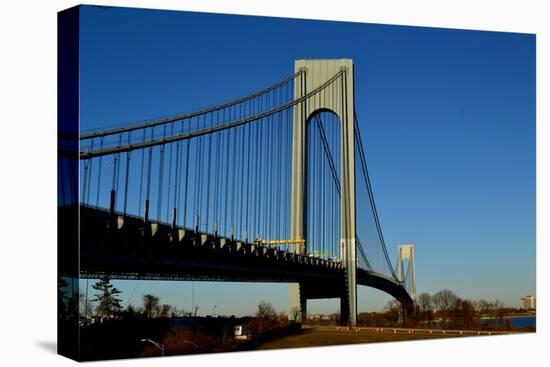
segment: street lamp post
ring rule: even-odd
[[[163,344],[157,342],[150,339],[141,339],[141,342],[149,342],[159,349],[161,350],[161,355],[164,356],[164,352],[165,348]]]

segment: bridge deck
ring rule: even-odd
[[[278,250],[272,247],[214,236],[210,234],[200,233],[184,228],[174,228],[164,223],[146,223],[140,218],[134,216],[110,215],[108,210],[86,206],[59,209],[60,220],[80,218],[80,261],[78,269],[60,269],[61,274],[83,278],[96,278],[107,273],[111,278],[128,279],[232,281],[261,282],[298,282],[311,285],[308,298],[330,298],[339,296],[338,291],[345,280],[345,270],[340,262]],[[410,298],[402,285],[380,274],[357,268],[357,284],[373,287],[389,293],[402,302],[410,302]],[[66,233],[60,230],[60,236]],[[63,260],[62,264],[71,263]]]

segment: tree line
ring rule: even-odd
[[[80,307],[80,314],[86,316],[94,316],[103,319],[130,318],[135,317],[140,317],[149,319],[176,316],[195,316],[198,311],[199,307],[195,306],[194,313],[183,310],[171,305],[161,303],[159,297],[152,294],[144,294],[142,300],[142,307],[136,307],[130,304],[125,308],[122,307],[122,300],[120,297],[122,291],[112,285],[111,280],[108,276],[104,276],[91,286],[96,292],[90,300],[86,299],[85,295],[81,293],[80,298],[81,302]]]
[[[389,302],[382,313],[358,313],[358,324],[364,326],[397,326],[460,329],[491,329],[512,330],[508,316],[518,311],[513,308],[508,308],[500,301],[475,300],[463,299],[447,288],[433,294],[421,293],[417,299],[415,313],[404,318],[400,303],[394,299]],[[80,293],[80,315],[87,317],[91,315],[101,319],[136,318],[154,319],[156,318],[197,316],[198,306],[191,313],[171,305],[161,303],[159,297],[151,294],[143,294],[142,307],[136,307],[130,304],[125,308],[122,307],[121,291],[112,285],[109,276],[104,276],[91,286],[96,292],[90,300]],[[286,315],[277,315],[270,303],[261,302],[250,329],[257,330],[259,334],[264,334],[264,330],[278,329],[280,325],[288,322]],[[60,300],[61,306],[65,309],[73,308],[72,296],[67,298],[70,302],[66,305]],[[330,322],[338,322],[338,317],[334,317]],[[482,322],[483,318],[492,320]],[[60,298],[66,297],[63,293]]]
[[[406,320],[408,326],[425,327],[437,327],[453,329],[497,329],[509,330],[512,328],[508,316],[516,309],[510,308],[506,308],[500,300],[488,301],[483,299],[477,300],[462,299],[449,289],[443,289],[432,295],[428,293],[422,293],[418,296],[416,304],[416,311],[414,315]],[[392,314],[392,320],[398,320],[400,316],[401,307],[396,300],[391,300],[386,307],[386,312]],[[481,322],[482,318],[493,319],[493,324],[486,322]]]

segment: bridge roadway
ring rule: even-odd
[[[67,233],[68,228],[59,228],[60,244],[60,256],[79,257],[79,261],[61,261],[60,264],[77,264],[78,268],[60,268],[60,274],[83,278],[98,278],[105,274],[115,279],[185,280],[300,283],[305,299],[328,298],[340,298],[345,290],[346,272],[342,264],[338,262],[279,250],[270,246],[247,244],[241,241],[220,237],[162,223],[144,222],[143,218],[119,213],[112,215],[106,209],[80,205],[80,207],[59,208],[59,223],[69,223],[80,218],[80,241],[79,254],[69,251],[76,246],[63,246],[63,238],[77,238],[75,233]],[[382,274],[357,268],[357,283],[384,291],[399,300],[406,309],[412,306],[412,300],[402,285]]]

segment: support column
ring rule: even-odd
[[[307,314],[307,299],[305,293],[304,284],[296,283],[289,283],[289,306],[288,313],[289,319],[298,322],[302,322],[306,320]]]
[[[350,321],[350,306],[348,297],[344,296],[343,295],[340,299],[340,325],[348,325],[355,326],[355,324],[351,324]]]
[[[340,180],[342,184],[340,207],[340,258],[346,270],[346,291],[342,292],[347,311],[343,322],[352,326],[356,325],[357,303],[356,280],[355,216],[355,186],[354,139],[354,107],[353,64],[351,59],[337,59],[333,60],[295,60],[295,71],[305,71],[302,75],[295,80],[294,89],[295,99],[301,97],[324,83],[340,72],[344,73],[327,88],[308,100],[295,106],[294,110],[293,133],[291,210],[291,235],[293,239],[304,238],[306,243],[303,253],[307,254],[307,206],[305,189],[307,181],[307,139],[306,128],[310,118],[318,112],[328,110],[339,116],[341,124],[341,149]],[[291,310],[304,305],[299,301],[299,286],[295,284],[289,284],[289,318],[293,317]],[[300,252],[299,248],[292,246],[292,252]]]

